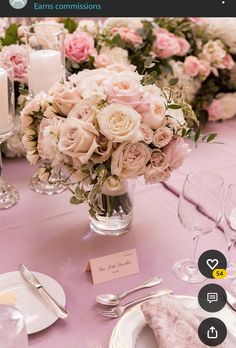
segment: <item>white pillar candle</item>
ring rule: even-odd
[[[8,76],[6,71],[2,68],[0,68],[0,133],[6,132],[9,127],[9,122],[8,124],[9,119],[9,115],[8,88]]]
[[[60,52],[56,50],[52,50],[39,50],[33,51],[29,53],[29,69],[28,74],[29,86],[30,90],[34,95],[42,91],[47,93],[52,86],[63,78],[65,79],[65,70],[63,65],[62,65]]]

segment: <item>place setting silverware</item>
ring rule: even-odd
[[[174,290],[166,288],[168,289],[162,289],[152,293],[148,295],[135,300],[127,303],[123,305],[119,305],[111,308],[101,308],[97,307],[95,308],[98,313],[103,316],[111,318],[111,319],[121,317],[125,311],[127,309],[137,304],[145,301],[150,299],[157,298],[161,296],[174,293],[173,292],[173,291]]]
[[[35,276],[32,272],[28,270],[26,266],[22,264],[20,264],[18,268],[19,271],[22,277],[26,282],[28,284],[48,303],[54,312],[58,317],[62,319],[66,319],[69,315],[69,311],[55,300],[43,286],[41,283]]]
[[[118,294],[102,294],[97,296],[96,298],[96,302],[105,306],[114,306],[119,305],[119,304],[123,298],[134,292],[138,291],[142,289],[153,287],[162,283],[162,278],[155,277],[147,281],[136,287]]]

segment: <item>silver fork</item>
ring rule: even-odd
[[[128,304],[122,305],[124,306],[120,305],[112,308],[106,309],[98,308],[97,306],[96,310],[99,311],[97,312],[103,316],[112,318],[116,318],[121,317],[125,310],[134,305],[144,301],[147,300],[165,295],[174,293],[172,289],[163,289],[158,291],[141,298],[127,303]]]

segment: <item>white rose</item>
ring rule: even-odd
[[[131,108],[127,106],[115,103],[107,106],[96,116],[98,121],[101,133],[114,142],[136,141],[141,138],[142,138],[139,130],[141,121],[141,117],[138,112]]]
[[[182,108],[176,109],[168,108],[166,111],[166,115],[171,117],[179,123],[179,125],[183,125],[185,122],[184,114]]]
[[[100,53],[100,54],[104,54],[109,57],[111,64],[129,65],[128,53],[128,51],[119,47],[110,48],[110,47],[105,46],[101,48]]]

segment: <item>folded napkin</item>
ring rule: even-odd
[[[183,303],[171,295],[161,296],[161,297],[144,302],[141,306],[142,310],[147,322],[152,329],[155,335],[158,344],[158,348],[205,348],[208,347],[201,342],[198,336],[198,328],[201,321],[192,312],[183,305]],[[218,346],[224,348],[234,348],[230,344],[225,341],[225,342]]]

